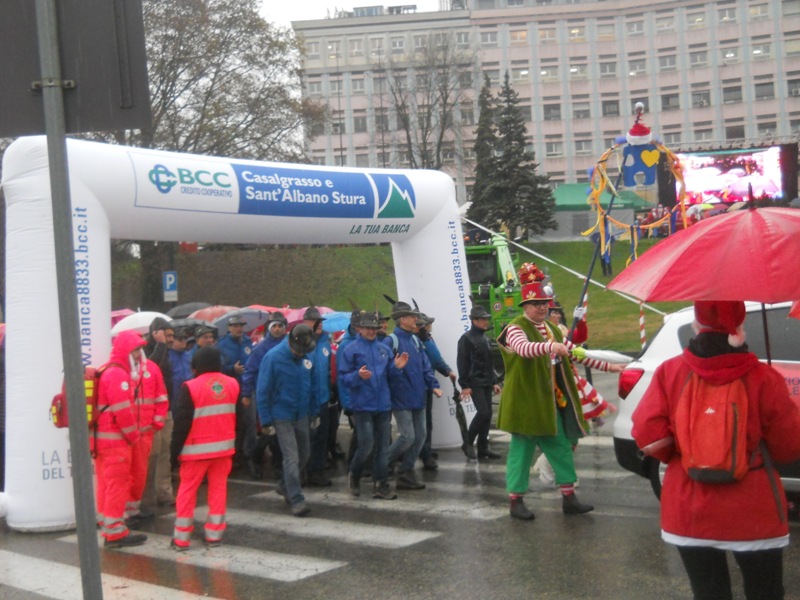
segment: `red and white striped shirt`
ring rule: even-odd
[[[506,342],[508,347],[518,355],[524,358],[534,358],[550,354],[553,358],[553,350],[554,341],[538,342],[533,342],[529,341],[526,334],[519,326],[512,325],[508,327],[506,334]],[[594,369],[605,371],[609,371],[610,363],[593,359],[587,357],[581,360],[573,359],[574,361]],[[544,322],[538,323],[531,321],[542,336],[546,339],[553,340],[552,334]],[[564,343],[570,351],[576,346],[572,342],[564,340]]]

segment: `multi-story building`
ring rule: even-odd
[[[517,93],[541,172],[548,174],[553,184],[585,182],[598,157],[633,125],[633,106],[640,101],[646,107],[645,122],[670,149],[684,150],[796,141],[800,132],[800,0],[680,0],[655,3],[642,0],[442,0],[442,11],[419,13],[411,6],[368,6],[338,18],[294,22],[292,26],[305,43],[305,95],[327,102],[331,112],[330,124],[310,143],[309,154],[316,164],[404,167],[409,163],[388,89],[395,77],[414,77],[402,67],[434,37],[446,35],[458,47],[471,52],[471,76],[465,75],[442,168],[453,175],[461,202],[467,200],[473,168],[472,154],[479,88],[485,74],[498,90],[506,70]]]

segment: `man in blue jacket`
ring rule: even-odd
[[[389,462],[401,461],[398,468],[397,489],[423,490],[426,486],[416,479],[414,467],[426,438],[426,423],[425,419],[426,391],[430,390],[436,397],[441,397],[442,393],[422,343],[415,334],[420,314],[404,302],[396,302],[392,308],[391,318],[395,320],[396,327],[393,333],[388,336],[384,342],[395,354],[408,354],[408,362],[402,370],[394,367],[389,368],[389,384],[391,395],[392,412],[397,426],[399,435],[389,449]]]
[[[311,353],[315,347],[314,334],[310,327],[302,323],[297,325],[285,339],[265,356],[259,371],[256,389],[256,402],[263,433],[268,436],[276,435],[283,455],[283,470],[278,490],[291,506],[292,513],[299,517],[305,516],[310,512],[301,489],[300,474],[305,469],[310,453],[310,430],[318,425],[319,406],[312,381],[314,377]]]
[[[363,313],[356,324],[358,333],[353,341],[337,352],[337,376],[339,388],[347,390],[345,409],[352,412],[358,443],[349,468],[349,485],[352,494],[357,497],[361,494],[360,480],[369,454],[373,451],[373,465],[372,476],[374,483],[373,498],[390,500],[397,498],[388,482],[388,453],[391,424],[391,403],[388,376],[389,367],[401,370],[406,366],[408,355],[401,353],[393,359],[391,349],[376,340],[380,325],[376,314]]]

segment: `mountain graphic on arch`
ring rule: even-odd
[[[414,209],[409,192],[400,188],[390,177],[389,179],[389,189],[386,200],[381,208],[379,209],[378,218],[414,218]]]

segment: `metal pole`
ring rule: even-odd
[[[71,453],[73,485],[83,596],[85,600],[103,600],[99,552],[96,531],[91,461],[89,451],[89,434],[85,419],[86,409],[78,323],[78,308],[75,283],[73,230],[65,133],[66,128],[58,40],[58,28],[55,0],[36,0],[37,33],[40,59],[41,81],[49,162],[58,296],[63,361],[69,414],[74,415],[69,430]]]

